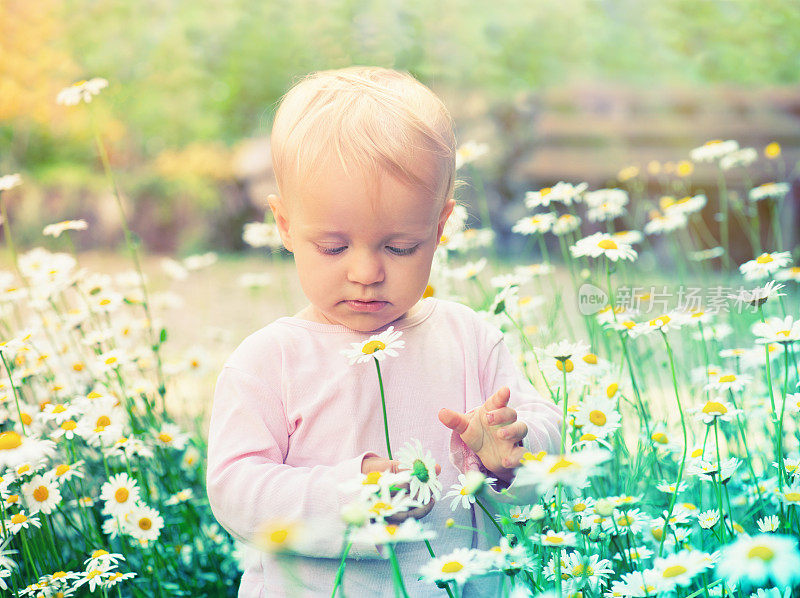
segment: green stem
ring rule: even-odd
[[[397,585],[398,585],[403,597],[408,598],[408,594],[403,582],[402,576],[393,544],[387,544],[389,555],[396,584],[395,589],[398,589]]]
[[[383,419],[388,457],[391,461],[393,458],[390,444],[387,413],[386,408],[384,388],[379,362],[377,358],[373,357],[377,372],[379,383],[381,398],[381,402],[383,415]]]
[[[684,415],[680,399],[675,370],[673,353],[666,335],[662,330],[661,332],[668,354],[673,385],[676,400],[680,414],[683,439],[683,452],[675,485],[676,492],[672,493],[662,532],[658,552],[658,557],[662,555],[668,525],[677,497],[684,470],[688,448],[688,439]]]

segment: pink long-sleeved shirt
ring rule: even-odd
[[[378,378],[372,362],[350,366],[341,351],[367,336],[344,327],[284,316],[246,338],[228,359],[217,381],[209,431],[207,487],[212,509],[219,522],[237,538],[249,542],[260,523],[273,519],[316,521],[343,532],[339,510],[356,496],[339,488],[341,481],[359,476],[363,458],[369,454],[386,455]],[[541,398],[517,368],[500,331],[485,322],[469,308],[457,303],[430,298],[423,300],[414,313],[394,325],[403,332],[404,348],[381,363],[393,453],[410,439],[418,439],[442,467],[440,479],[446,492],[459,473],[482,466],[476,455],[457,436],[439,422],[437,414],[442,407],[465,413],[479,406],[502,385],[511,388],[510,405],[529,428],[524,443],[528,450],[559,451],[561,416],[554,404]],[[307,555],[277,558],[264,552],[243,574],[239,597],[330,596],[342,549],[342,532],[316,542]],[[492,524],[478,508],[451,510],[450,501],[442,499],[422,521],[439,534],[431,542],[437,557],[463,547],[487,548],[491,546],[481,533],[445,528],[444,522],[451,516],[459,525],[472,526],[497,538]],[[390,565],[373,546],[355,546],[349,554],[343,583],[348,597],[393,595]],[[441,596],[445,593],[433,584],[417,581],[420,567],[431,559],[423,542],[397,545],[399,563],[410,596]],[[486,578],[467,583],[464,596],[495,592],[498,580]],[[516,502],[525,503],[535,498],[517,491]],[[492,489],[488,494],[506,503],[510,499]]]

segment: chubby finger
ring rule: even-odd
[[[514,442],[520,441],[527,435],[528,429],[527,425],[523,422],[514,422],[496,430],[496,434],[498,438]]]
[[[509,407],[503,407],[487,412],[486,415],[487,420],[490,425],[500,425],[511,424],[517,420],[517,412],[513,409]]]
[[[368,456],[363,459],[361,468],[362,474],[365,474],[376,471],[390,471],[393,473],[397,473],[399,466],[399,462],[396,460],[390,460],[382,457]]]
[[[438,417],[441,423],[458,434],[462,434],[466,431],[469,421],[464,414],[461,414],[446,408],[442,408],[438,413]]]
[[[510,389],[507,387],[500,387],[485,403],[485,410],[490,411],[506,406],[510,397]]]
[[[501,463],[504,467],[509,468],[515,468],[520,465],[520,463],[524,456],[526,449],[522,447],[514,447],[507,455],[502,458]]]

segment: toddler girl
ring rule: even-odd
[[[456,146],[452,120],[440,99],[409,75],[384,68],[353,67],[311,74],[287,92],[276,114],[271,137],[273,165],[280,194],[269,199],[284,246],[294,255],[299,281],[310,304],[294,316],[281,318],[248,336],[229,358],[217,382],[209,432],[208,494],[216,518],[236,537],[248,543],[263,522],[275,519],[312,522],[341,531],[340,512],[359,492],[342,490],[341,483],[364,473],[398,467],[387,456],[378,378],[372,365],[350,365],[342,350],[392,326],[401,333],[406,346],[382,365],[389,433],[394,447],[417,438],[441,467],[440,480],[445,489],[457,481],[458,474],[475,468],[498,480],[489,494],[507,500],[498,490],[513,484],[514,468],[525,450],[558,452],[561,420],[557,407],[541,399],[520,372],[497,330],[464,305],[429,297],[423,299],[435,250],[454,204]],[[238,596],[330,596],[342,551],[342,532],[314,542],[302,555],[278,557],[265,553],[244,572]],[[439,556],[461,547],[490,548],[483,533],[445,528],[446,518],[492,535],[493,527],[482,512],[436,504],[423,521],[439,535],[430,543]],[[392,596],[391,566],[373,546],[354,546],[348,557],[343,584],[348,596]],[[425,544],[397,544],[398,561],[410,596],[444,596],[444,590],[417,580],[420,567],[430,560]],[[489,586],[468,582],[464,595],[488,595],[496,590],[496,579]]]

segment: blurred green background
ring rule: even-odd
[[[24,247],[41,243],[41,226],[73,217],[89,220],[89,232],[75,237],[81,249],[116,248],[123,239],[92,137],[93,120],[108,146],[133,226],[149,251],[180,254],[203,250],[234,251],[242,249],[241,225],[263,217],[266,193],[273,191],[266,138],[276,103],[296,78],[310,71],[356,64],[379,64],[409,71],[444,97],[456,120],[460,142],[473,139],[489,145],[489,154],[479,163],[482,180],[464,193],[486,192],[494,226],[507,229],[518,215],[523,192],[562,180],[591,183],[589,188],[612,184],[620,167],[685,159],[690,149],[712,138],[731,138],[760,150],[770,141],[780,141],[789,167],[797,162],[800,139],[800,11],[796,0],[728,1],[667,0],[659,2],[624,0],[499,1],[488,4],[458,0],[431,1],[196,0],[3,0],[0,4],[0,175],[20,171],[26,184],[6,194],[17,238]],[[77,80],[104,76],[111,85],[89,106],[64,107],[54,103],[57,92]],[[701,189],[713,179],[699,168],[692,186]],[[776,177],[774,172],[755,173],[756,184]]]

